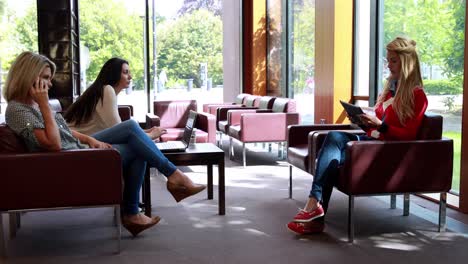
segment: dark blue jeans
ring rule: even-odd
[[[138,123],[133,120],[127,120],[110,128],[103,130],[92,135],[95,139],[111,144],[121,155],[123,165],[124,179],[123,210],[125,214],[135,214],[139,212],[138,204],[140,191],[144,178],[145,171],[147,163],[156,168],[165,176],[169,176],[177,170],[176,166],[168,160],[141,128]]]
[[[346,144],[350,141],[371,140],[371,138],[364,136],[360,136],[344,132],[334,131],[330,131],[326,137],[322,147],[318,155],[314,177],[311,190],[309,196],[314,198],[322,204],[325,210],[327,210],[332,191],[336,181],[339,166],[344,163],[345,157]]]

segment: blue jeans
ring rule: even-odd
[[[158,169],[161,173],[167,177],[174,173],[177,169],[175,165],[170,162],[140,127],[138,123],[133,120],[127,120],[110,128],[103,130],[92,135],[96,139],[111,144],[121,155],[124,174],[123,210],[125,214],[136,214],[140,211],[138,207],[139,201],[139,194],[144,179],[145,169],[147,164]]]
[[[345,157],[346,144],[350,141],[369,140],[368,136],[360,136],[344,132],[334,131],[330,131],[327,135],[318,156],[313,182],[309,197],[312,197],[321,202],[325,210],[327,209],[331,194],[336,181],[339,166],[344,163]]]

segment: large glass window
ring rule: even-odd
[[[369,96],[369,75],[370,67],[369,69],[370,56],[370,14],[371,0],[361,0],[359,1],[355,1],[356,5],[355,24],[356,29],[355,32],[355,47],[354,56],[355,74],[353,95],[362,97],[364,98]],[[359,100],[355,103],[365,106],[369,106],[369,101]]]
[[[314,79],[315,67],[315,0],[293,0],[288,2],[289,18],[288,16],[289,26],[289,34],[288,39],[289,43],[288,60],[288,75],[289,97],[294,98],[297,102],[297,110],[301,115],[301,123],[310,124],[314,123],[314,93],[315,83]]]
[[[267,93],[268,95],[294,98],[297,103],[297,110],[301,115],[301,122],[310,124],[314,122],[314,92],[315,84],[314,80],[315,46],[315,0],[294,0],[290,1],[280,0],[267,0],[267,8],[268,20],[267,27],[268,32],[267,39],[268,46],[267,63],[267,74],[268,80]]]
[[[205,102],[221,102],[223,97],[222,40],[222,8],[220,0],[213,1],[199,0],[188,1],[176,0],[172,1],[154,0],[149,0],[149,28],[146,28],[145,6],[146,0],[131,1],[115,0],[80,0],[80,32],[82,63],[83,88],[87,87],[94,80],[105,61],[114,56],[120,57],[129,61],[133,79],[132,85],[118,96],[118,103],[134,105],[134,117],[143,122],[148,108],[148,94],[151,109],[153,100],[196,99],[200,107]],[[146,47],[146,35],[147,29],[149,33],[150,45]],[[150,57],[150,65],[145,70],[147,53]],[[155,16],[152,15],[152,5],[154,1]],[[150,92],[144,90],[146,86],[150,86]],[[152,32],[157,32],[155,37]],[[150,76],[149,81],[146,74]]]
[[[268,7],[267,12],[268,17],[267,24],[267,47],[268,51],[267,56],[267,95],[283,97],[287,97],[286,92],[286,36],[286,10],[285,1],[281,0],[267,0]]]
[[[0,0],[0,114],[4,113],[7,104],[2,96],[2,87],[6,79],[7,74],[13,60],[23,51],[38,51],[37,18],[37,12],[36,1],[32,0],[25,0],[21,1],[13,0]]]
[[[443,115],[444,119],[443,136],[454,139],[454,161],[452,190],[458,193],[460,184],[461,127],[463,80],[464,66],[465,16],[466,0],[384,0],[383,27],[383,42],[387,43],[399,35],[405,35],[417,41],[417,47],[421,62],[424,86],[429,102],[428,111]],[[381,46],[382,54],[385,54],[385,47]],[[383,79],[379,84],[382,85]]]

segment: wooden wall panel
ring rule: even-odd
[[[334,63],[334,28],[335,24],[334,17],[335,1],[325,0],[318,0],[315,2],[316,6],[315,30],[316,28],[315,49],[315,95],[314,118],[315,123],[320,123],[320,119],[324,119],[326,123],[331,123],[333,119],[333,111]]]
[[[266,36],[267,27],[266,26],[266,0],[244,0],[243,3],[243,60],[243,80],[244,92],[259,95],[266,95],[266,69],[267,65],[266,52],[267,47]]]
[[[336,123],[348,122],[348,120],[342,106],[339,102],[341,100],[349,102],[352,96],[352,77],[353,31],[353,1],[345,0],[335,0],[335,16],[334,45],[334,79],[333,100],[334,104],[333,111],[333,122]]]
[[[339,100],[349,101],[351,97],[352,87],[352,48],[353,16],[353,5],[352,1],[344,0],[316,0],[316,22],[315,57],[315,123],[319,123],[323,120],[328,123],[344,122],[343,113]]]

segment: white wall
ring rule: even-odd
[[[226,102],[232,102],[241,91],[241,16],[241,0],[224,0],[223,3],[223,73],[224,82],[223,100]]]

